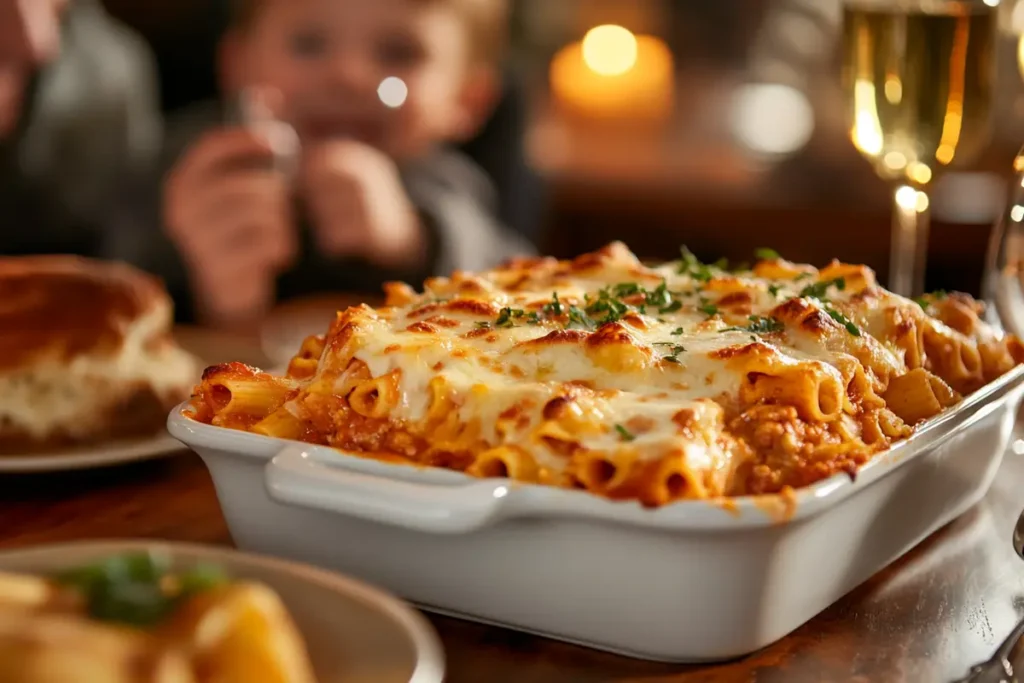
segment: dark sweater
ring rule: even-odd
[[[62,48],[59,58],[36,74],[28,90],[24,109],[15,133],[0,141],[0,254],[69,253],[101,257],[112,250],[107,230],[123,178],[148,173],[157,160],[161,137],[161,123],[151,56],[143,41],[109,17],[95,0],[75,0],[68,8],[62,31]]]

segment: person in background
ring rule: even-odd
[[[328,290],[372,291],[389,279],[417,283],[432,275],[491,266],[508,257],[532,252],[530,245],[499,224],[495,217],[493,191],[482,172],[449,146],[470,137],[487,116],[497,94],[506,7],[498,0],[242,0],[223,43],[221,67],[226,102],[192,111],[172,134],[168,152],[173,161],[164,186],[161,217],[168,250],[161,255],[151,252],[159,240],[145,240],[151,254],[147,268],[165,277],[183,315],[221,324],[239,324],[256,318],[278,299]],[[401,107],[388,108],[377,94],[385,78],[402,93]]]
[[[162,128],[152,57],[143,41],[109,17],[95,0],[0,0],[0,254],[13,255],[60,252],[103,257],[110,248],[106,226],[124,177],[147,172],[158,159]]]

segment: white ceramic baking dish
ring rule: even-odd
[[[873,460],[852,480],[844,473],[800,491],[789,501],[777,496],[720,502],[686,501],[651,510],[630,502],[612,502],[583,492],[470,478],[455,472],[388,464],[339,452],[196,423],[176,409],[167,422],[171,434],[196,450],[208,465],[234,539],[240,547],[326,566],[380,585],[426,608],[646,659],[673,661],[721,660],[749,653],[783,637],[980,500],[989,487],[1007,446],[1024,386],[1024,368],[1018,368],[923,426],[912,438]]]

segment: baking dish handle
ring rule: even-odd
[[[459,485],[436,485],[399,480],[365,471],[371,468],[389,466],[381,463],[370,463],[357,469],[342,467],[296,444],[287,446],[274,457],[265,469],[266,487],[271,498],[282,503],[318,509],[415,530],[438,533],[464,533],[484,527],[492,521],[503,505],[509,490],[503,480],[481,480]]]

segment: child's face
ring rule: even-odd
[[[456,10],[445,3],[419,0],[267,0],[241,39],[229,69],[233,69],[236,86],[265,86],[278,90],[281,96],[281,117],[292,124],[305,144],[332,138],[354,138],[377,147],[399,161],[423,155],[432,145],[458,136],[470,124],[466,91],[470,60],[467,30]],[[393,110],[382,104],[377,92],[382,80],[396,76],[406,83],[408,94],[403,106]]]

